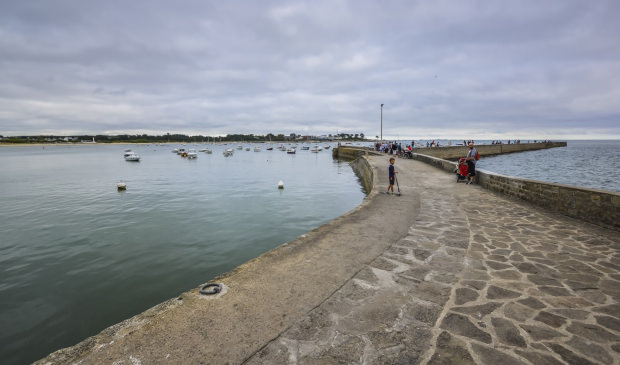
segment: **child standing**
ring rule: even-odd
[[[389,169],[389,186],[386,193],[390,193],[394,194],[393,188],[394,184],[395,176],[396,172],[394,167],[395,159],[393,156],[389,161],[390,162]]]

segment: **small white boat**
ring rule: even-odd
[[[190,159],[194,159],[198,157],[198,155],[195,149],[189,149],[189,151],[187,153],[187,158]]]
[[[302,146],[302,150],[308,150],[311,148],[308,146]]]
[[[205,149],[202,149],[199,151],[207,153],[208,154],[212,154],[212,150],[208,148],[203,148]]]
[[[177,150],[176,148],[171,151],[173,153],[178,153],[178,148]]]
[[[223,152],[223,156],[226,157],[232,156],[234,154],[234,150],[229,148],[229,149],[224,150]]]
[[[289,154],[296,154],[296,149],[294,148],[290,148],[288,149],[287,149],[286,153]]]
[[[178,149],[177,150],[177,154],[181,155],[186,154],[186,152],[185,148],[180,148]]]
[[[248,147],[245,148],[246,151],[250,151],[250,148]]]
[[[124,152],[124,158],[126,161],[139,162],[141,157],[134,152],[130,150]]]
[[[254,152],[260,152],[261,150],[262,149],[258,146],[257,146],[255,147],[254,148]]]
[[[237,150],[242,150],[243,148],[243,146],[242,145],[238,145],[237,148]]]

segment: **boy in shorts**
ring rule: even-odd
[[[386,193],[389,194],[391,190],[392,195],[394,193],[393,189],[395,177],[396,172],[394,167],[395,159],[393,156],[389,161],[390,162],[389,169],[389,185]]]

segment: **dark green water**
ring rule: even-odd
[[[60,348],[72,345],[154,305],[195,287],[356,207],[365,198],[362,188],[348,163],[331,159],[331,150],[316,154],[300,150],[293,156],[277,150],[255,152],[236,149],[233,157],[224,157],[221,150],[237,146],[213,146],[212,156],[201,152],[196,160],[184,159],[170,152],[175,146],[80,145],[75,146],[0,147],[0,329],[0,358],[3,364],[22,364],[32,362]],[[125,162],[122,156],[124,148],[131,148],[143,157],[140,163]],[[122,180],[127,184],[127,192],[118,192],[115,185]],[[285,189],[277,189],[278,180],[283,180]]]

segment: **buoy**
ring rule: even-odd
[[[282,189],[284,188],[284,184],[282,180],[281,179],[278,183],[278,189]]]
[[[122,182],[119,182],[117,185],[117,190],[121,191],[122,190],[126,190],[126,184]]]

